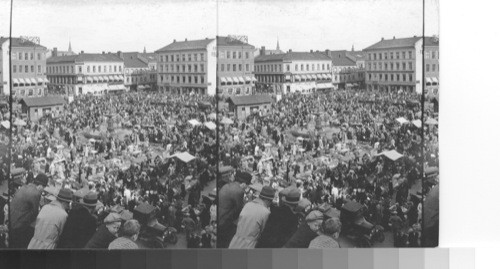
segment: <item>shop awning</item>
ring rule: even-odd
[[[105,80],[103,76],[99,76],[99,80],[100,82],[104,82]]]
[[[44,81],[45,83],[49,83],[49,81],[45,76]]]
[[[228,84],[229,83],[234,83],[233,79],[230,77],[225,77],[225,78]]]
[[[317,75],[315,74],[313,74],[309,75],[313,78],[311,79],[315,79],[314,80],[318,79]]]
[[[13,79],[13,84],[18,84],[21,82],[16,78]]]
[[[39,83],[43,83],[45,81],[41,78],[37,78],[37,82]]]
[[[289,75],[285,75],[285,80],[291,80],[291,76]]]
[[[119,75],[119,80],[123,80],[123,76],[121,75]]]
[[[115,81],[115,80],[114,76],[108,76],[109,81],[111,82]]]
[[[252,76],[252,80],[253,82],[257,82],[257,80],[255,76]]]
[[[438,85],[439,83],[438,78],[434,77],[432,77],[432,80],[433,84]]]
[[[105,82],[109,81],[109,78],[107,76],[103,76],[102,78],[104,82],[105,80]]]
[[[86,82],[92,82],[93,81],[92,77],[88,76],[90,77],[86,77]]]
[[[307,76],[305,75],[300,75],[301,79],[306,80],[307,80]]]
[[[332,77],[332,75],[330,74],[326,74],[326,78],[329,79],[333,78]]]
[[[25,80],[23,78],[19,78],[19,84],[25,84],[23,85],[27,84]]]
[[[314,78],[310,75],[308,74],[306,75],[307,79],[312,79]]]
[[[300,80],[301,79],[300,75],[294,75],[294,79],[296,80]]]
[[[227,79],[224,77],[220,77],[221,84],[222,83],[227,83]]]
[[[216,128],[216,124],[210,121],[209,122],[205,122],[204,124],[207,128],[211,130],[215,130]]]
[[[430,77],[426,77],[425,80],[426,80],[426,84],[432,84],[432,79]]]
[[[82,81],[82,77],[78,76],[77,79],[77,81],[81,82]]]
[[[201,124],[198,120],[194,119],[192,119],[187,122],[194,126],[201,125]]]
[[[243,77],[238,77],[236,78],[240,81],[239,82],[244,84],[245,82],[245,81]]]
[[[31,84],[33,85],[37,85],[37,81],[36,78],[30,78]]]
[[[250,76],[245,76],[245,81],[248,82],[252,82],[252,77]]]

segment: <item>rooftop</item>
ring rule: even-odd
[[[75,55],[59,56],[51,57],[47,59],[47,64],[54,63],[62,63],[67,62],[71,63],[75,62],[123,62],[123,59],[119,58],[116,54],[109,53],[105,54],[98,54],[83,53]]]
[[[126,52],[122,54],[122,56],[124,63],[124,67],[127,68],[147,68],[148,66],[148,64],[146,62],[139,58],[139,53],[137,52]]]
[[[272,99],[271,95],[265,95],[261,94],[263,95],[256,95],[236,96],[231,96],[230,98],[230,102],[234,103],[233,104],[238,106],[243,105],[250,105],[267,103],[271,103]]]
[[[35,97],[25,98],[21,100],[26,106],[31,107],[42,107],[58,105],[64,104],[66,102],[63,97],[59,96],[46,96],[42,97]]]
[[[35,46],[39,48],[47,49],[46,48],[46,47],[39,45],[36,44],[30,41],[24,40],[20,38],[14,37],[12,39],[12,47],[29,47],[33,48]],[[9,40],[9,38],[7,37],[0,37],[0,45]]]
[[[380,41],[364,49],[364,51],[369,50],[386,49],[401,48],[414,47],[416,42],[417,42],[422,39],[422,37],[416,36],[408,38],[403,38],[383,39]],[[425,37],[425,45],[428,46],[439,46],[439,40],[438,38],[430,37]]]
[[[280,54],[262,55],[260,55],[255,58],[255,62],[279,61],[308,60],[324,60],[328,61],[332,60],[329,57],[322,53],[316,52],[292,52],[288,51],[290,52]]]
[[[154,52],[176,51],[183,50],[186,50],[205,49],[209,43],[210,43],[215,40],[214,39],[210,39],[206,38],[207,39],[197,40],[192,40],[178,41],[174,40],[174,42]]]
[[[253,48],[255,47],[251,45],[242,41],[232,38],[228,37],[221,36],[217,37],[217,45],[220,46],[244,46],[249,48]]]
[[[349,58],[346,50],[338,50],[336,51],[326,51],[325,54],[329,56],[331,58],[333,66],[356,66],[356,61],[350,58]]]

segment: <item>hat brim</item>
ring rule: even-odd
[[[286,196],[282,198],[282,201],[285,203],[295,205],[299,204],[300,199],[296,201],[291,201],[286,199]]]
[[[78,203],[84,206],[91,207],[95,207],[99,204],[97,202],[93,204],[86,203],[82,201],[83,202],[80,202]]]
[[[270,201],[274,200],[275,197],[273,196],[274,197],[267,196],[260,194],[259,193],[259,198],[267,200],[272,200]]]
[[[60,201],[68,202],[72,202],[72,199],[68,199],[56,196],[56,199]]]

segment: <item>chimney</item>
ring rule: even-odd
[[[382,37],[381,40],[382,41],[385,39]]]
[[[326,55],[330,56],[330,53],[329,49],[326,49],[325,51]]]
[[[173,43],[176,43],[176,39],[175,40],[174,38]]]
[[[393,39],[395,39],[395,36],[393,36]]]
[[[262,46],[260,51],[260,55],[263,56],[267,53],[265,53],[266,51],[265,46]]]
[[[102,51],[103,56],[105,53],[105,51]]]
[[[415,35],[412,37],[416,38],[418,36]]]
[[[55,57],[57,56],[57,49],[55,46],[52,52],[52,56]]]
[[[313,50],[311,48],[310,53],[313,53]]]
[[[80,54],[84,54],[84,53],[83,49]]]
[[[287,52],[291,53],[292,51],[292,49],[288,49],[290,50]]]
[[[185,40],[186,41],[188,41],[186,37]]]
[[[123,59],[123,55],[121,51],[119,51],[118,50],[117,55],[119,58]]]

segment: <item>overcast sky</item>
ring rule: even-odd
[[[358,50],[377,42],[383,37],[388,38],[422,35],[422,0],[416,0],[283,0],[240,0],[193,0],[189,1],[173,0],[50,0],[14,0],[13,29],[13,36],[28,35],[39,36],[43,45],[50,49],[57,46],[59,50],[66,50],[71,39],[73,51],[97,52],[106,51],[142,51],[145,46],[148,51],[154,51],[172,42],[173,40],[196,39],[232,34],[248,36],[249,43],[257,47],[265,46],[274,50],[278,36],[282,50],[291,49],[295,51],[334,49],[351,49],[352,44]],[[426,35],[439,34],[438,19],[438,0],[426,0]],[[10,0],[0,0],[0,36],[8,36]]]

